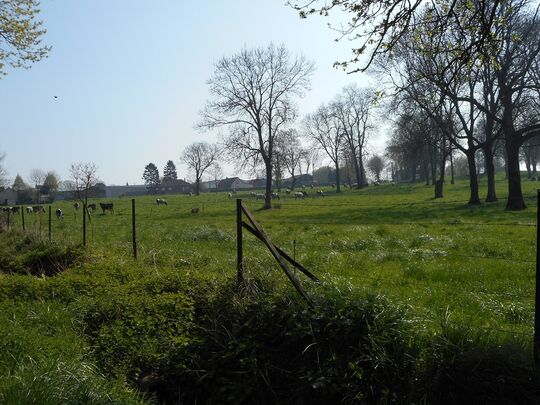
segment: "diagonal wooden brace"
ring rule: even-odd
[[[321,282],[317,277],[302,266],[301,264],[297,262],[281,249],[278,246],[274,245],[279,254],[290,263],[300,271],[312,280],[316,282]],[[242,226],[246,229],[251,233],[262,241],[262,238],[258,231],[242,220]]]
[[[313,303],[307,295],[297,278],[293,274],[276,248],[264,232],[251,213],[245,206],[242,202],[242,210],[257,232],[258,230],[258,236],[262,242],[266,245],[285,273],[297,291],[308,304],[311,307],[313,307]]]

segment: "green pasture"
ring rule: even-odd
[[[497,181],[499,202],[468,207],[468,183],[464,179],[445,186],[445,198],[433,200],[433,187],[420,184],[385,184],[360,190],[344,189],[340,195],[325,187],[326,197],[313,197],[315,190],[307,189],[309,197],[301,201],[282,192],[272,210],[261,210],[262,202],[254,200],[246,191],[229,199],[226,193],[204,193],[199,196],[165,195],[168,206],[156,205],[156,196],[135,197],[138,260],[132,258],[131,221],[131,198],[90,200],[99,205],[87,223],[87,246],[83,261],[63,253],[62,272],[52,278],[39,276],[40,268],[48,263],[33,253],[25,254],[25,242],[10,242],[22,238],[22,215],[11,217],[11,230],[0,236],[1,255],[15,257],[6,262],[0,256],[0,331],[0,348],[6,355],[0,355],[0,398],[6,403],[19,403],[17,397],[28,390],[42,398],[75,398],[74,403],[95,397],[97,402],[137,403],[141,399],[132,387],[140,386],[145,364],[169,364],[179,347],[192,345],[188,325],[200,310],[190,313],[188,302],[205,303],[204,294],[215,294],[197,290],[198,280],[225,285],[234,281],[236,270],[236,198],[241,198],[274,242],[322,280],[319,286],[297,273],[308,294],[314,298],[329,293],[344,297],[378,296],[405,313],[404,321],[415,331],[417,340],[446,336],[452,342],[452,330],[464,331],[463,346],[478,342],[495,347],[511,345],[528,364],[532,358],[536,237],[536,182],[524,180],[523,187],[529,209],[519,212],[505,212],[506,182],[501,178]],[[244,230],[244,265],[247,282],[263,296],[265,292],[295,299],[296,293],[264,245]],[[82,210],[75,210],[70,200],[52,203],[52,248],[44,247],[49,257],[62,247],[73,249],[82,242]],[[46,242],[48,235],[48,214],[25,214],[26,235]],[[66,372],[77,381],[72,391],[51,394],[38,391],[49,389],[38,377],[48,374],[64,382]],[[114,213],[101,213],[99,202],[114,202]],[[33,262],[38,275],[25,275],[24,263]],[[146,320],[126,320],[127,313],[137,313]],[[63,209],[64,219],[56,219],[54,209]],[[157,333],[155,340],[147,339],[149,329]],[[178,314],[176,321],[162,314]],[[191,208],[199,208],[199,213],[191,214]]]
[[[87,250],[100,259],[116,262],[133,262],[133,266],[148,271],[164,267],[212,274],[216,277],[232,277],[235,272],[236,248],[236,198],[241,198],[274,242],[301,263],[325,282],[348,288],[353,287],[386,295],[394,301],[406,305],[417,314],[424,327],[437,329],[442,314],[485,329],[489,333],[531,334],[533,316],[536,202],[536,182],[524,181],[523,186],[529,208],[521,212],[505,212],[505,181],[498,180],[499,202],[467,207],[468,183],[462,180],[453,185],[445,184],[445,198],[433,200],[433,187],[420,184],[380,185],[361,190],[344,189],[341,195],[326,187],[326,197],[314,197],[314,190],[307,189],[309,197],[302,201],[282,192],[280,200],[274,200],[274,210],[261,210],[262,202],[254,200],[248,193],[238,193],[230,201],[225,193],[204,193],[199,196],[165,195],[168,205],[157,205],[155,196],[136,197],[136,226],[139,259],[136,263],[132,258],[131,223],[131,198],[93,200],[89,203],[114,202],[114,213],[102,214],[99,206],[87,224]],[[82,241],[82,210],[76,211],[72,202],[53,203],[52,240],[76,245]],[[277,264],[263,245],[244,230],[245,272],[268,274],[281,272]],[[29,214],[25,219],[28,232],[47,238],[47,214]],[[63,209],[64,219],[59,221],[54,215],[55,208]],[[12,228],[22,228],[21,216],[15,216]],[[191,214],[191,208],[199,208],[199,214]],[[308,289],[311,282],[302,280]]]

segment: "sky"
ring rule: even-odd
[[[198,132],[194,126],[208,97],[207,80],[212,76],[214,63],[247,47],[266,46],[271,42],[285,45],[292,54],[302,54],[316,63],[310,92],[298,102],[301,117],[330,100],[351,82],[364,87],[374,80],[365,74],[348,74],[332,67],[333,62],[350,58],[352,44],[347,41],[334,42],[338,34],[327,27],[329,18],[316,17],[303,19],[282,0],[213,0],[185,1],[161,0],[152,2],[139,0],[42,0],[40,17],[47,31],[45,43],[53,47],[48,58],[33,65],[31,69],[10,69],[7,76],[0,79],[0,152],[6,152],[5,165],[12,179],[19,172],[28,183],[31,169],[54,170],[63,179],[69,179],[69,168],[72,163],[91,161],[97,164],[99,177],[107,184],[142,184],[142,174],[146,164],[153,161],[161,171],[169,159],[177,163],[179,178],[191,178],[187,168],[179,163],[180,154],[188,144],[198,141],[214,142],[218,140],[218,132]],[[380,133],[371,145],[374,150],[382,150],[385,137]],[[225,162],[225,175],[231,176],[237,174],[229,162]]]

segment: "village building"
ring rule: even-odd
[[[11,188],[6,188],[8,189],[0,189],[0,205],[10,206],[12,205],[16,205],[18,193],[15,190]]]
[[[157,192],[160,194],[178,194],[180,193],[185,194],[190,193],[192,189],[192,185],[184,180],[180,179],[164,179],[161,183],[157,188]]]
[[[228,191],[235,190],[252,189],[253,187],[250,181],[244,180],[237,177],[230,178],[226,178],[219,181],[217,185],[217,191]]]

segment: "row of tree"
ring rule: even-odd
[[[454,1],[438,0],[419,2],[364,0],[337,0],[330,2],[319,0],[300,0],[290,2],[303,18],[313,15],[336,15],[341,38],[351,38],[355,43],[352,59],[336,64],[355,72],[374,68],[387,77],[394,97],[391,110],[398,116],[394,133],[387,152],[398,168],[408,166],[412,173],[413,166],[421,166],[425,176],[438,177],[436,181],[436,196],[441,196],[446,163],[457,150],[466,157],[469,169],[471,204],[480,204],[476,170],[477,154],[482,154],[488,181],[487,201],[495,201],[497,197],[494,178],[494,168],[498,147],[502,150],[508,177],[508,191],[507,210],[518,210],[526,208],[521,188],[520,154],[524,156],[528,171],[532,173],[535,159],[533,146],[540,129],[540,120],[537,115],[540,85],[540,31],[538,3],[527,0]]]
[[[266,197],[264,207],[270,208],[273,183],[279,186],[284,173],[288,173],[294,180],[297,172],[313,170],[315,162],[321,157],[315,151],[322,151],[333,163],[336,176],[337,191],[339,192],[341,180],[340,171],[344,162],[349,163],[354,169],[357,187],[368,185],[365,167],[366,146],[371,127],[370,122],[377,100],[373,91],[352,86],[347,87],[329,103],[323,105],[303,120],[300,133],[293,126],[298,116],[296,99],[303,96],[310,87],[310,79],[314,70],[314,64],[301,56],[291,56],[284,46],[270,45],[264,48],[245,49],[230,57],[223,58],[216,63],[214,73],[209,81],[211,98],[201,112],[201,119],[197,127],[203,130],[227,127],[229,131],[223,139],[224,151],[241,169],[255,171],[262,166],[266,183]],[[309,148],[302,147],[301,137],[309,142]]]
[[[388,151],[398,167],[409,166],[412,170],[419,161],[427,174],[430,166],[432,178],[438,173],[436,184],[436,197],[441,197],[446,163],[454,151],[459,151],[467,158],[470,183],[470,204],[480,204],[477,173],[478,154],[482,153],[488,182],[486,201],[497,201],[494,159],[501,152],[506,164],[508,180],[508,194],[507,209],[518,210],[525,208],[521,187],[520,153],[523,149],[529,163],[536,160],[528,144],[539,135],[538,100],[540,85],[540,26],[536,10],[523,0],[510,0],[494,9],[478,10],[475,5],[456,4],[464,18],[476,19],[472,13],[493,13],[496,20],[491,27],[490,36],[497,46],[486,48],[476,59],[454,64],[457,46],[472,45],[477,39],[472,31],[463,27],[460,22],[447,22],[445,31],[439,31],[428,21],[435,10],[426,6],[422,15],[423,23],[403,36],[390,56],[379,64],[396,89],[391,109],[398,117]]]

